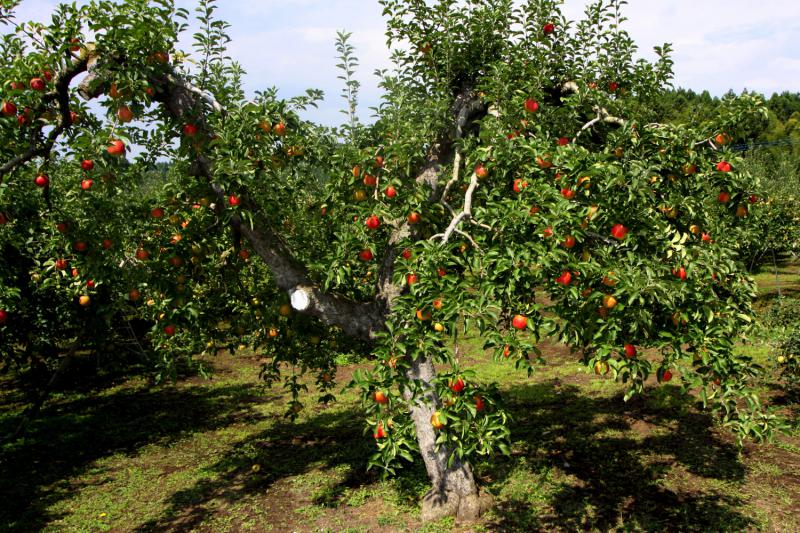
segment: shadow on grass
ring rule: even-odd
[[[40,415],[30,426],[24,438],[4,443],[0,449],[0,531],[35,531],[60,518],[49,510],[54,504],[80,490],[82,486],[73,479],[89,471],[96,460],[119,453],[136,454],[140,448],[149,444],[167,445],[195,432],[206,431],[260,418],[243,399],[260,394],[261,388],[255,383],[250,385],[138,388],[127,388],[112,392],[98,390],[66,400],[55,400],[44,407]],[[0,434],[8,435],[18,421],[14,416],[0,417]]]
[[[708,480],[715,482],[735,482],[743,480],[746,471],[738,459],[736,447],[715,437],[711,419],[690,409],[689,400],[682,398],[676,387],[663,387],[650,391],[649,399],[637,398],[625,403],[621,397],[593,398],[583,395],[579,388],[550,382],[519,387],[512,390],[510,396],[516,400],[510,407],[515,420],[513,437],[517,453],[482,473],[496,479],[494,486],[500,488],[515,469],[524,468],[545,478],[540,487],[531,486],[529,492],[517,491],[500,503],[490,527],[502,531],[644,530],[649,531],[743,531],[754,524],[740,511],[745,502],[736,495],[720,494],[703,484]],[[702,479],[691,484],[688,480],[694,477],[679,474],[682,481],[680,488],[672,488],[664,479],[674,470],[688,472]],[[537,504],[552,511],[541,515],[534,509]]]

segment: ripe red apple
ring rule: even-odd
[[[10,89],[15,91],[24,89],[24,85],[23,83],[14,81],[10,83]]]
[[[571,200],[575,195],[575,191],[571,189],[567,188],[563,188],[560,192],[562,196],[563,197],[568,200]]]
[[[406,277],[406,281],[409,286],[417,283],[419,279],[417,275],[413,273],[409,273]]]
[[[7,320],[8,316],[8,314],[6,310],[2,309],[0,309],[0,325],[5,324]]]
[[[555,282],[564,286],[568,286],[571,283],[572,279],[572,274],[568,271],[564,271],[560,276],[556,278]]]
[[[543,237],[548,238],[552,236],[553,236],[553,229],[550,227],[548,227],[543,230]]]
[[[49,82],[52,81],[53,77],[52,73],[51,71],[46,69],[42,72],[42,76],[45,80]]]
[[[565,137],[560,137],[557,141],[557,145],[560,146],[564,146],[568,145],[570,141],[569,138]]]
[[[403,259],[408,260],[412,258],[412,254],[411,250],[407,248],[402,251],[401,256]]]
[[[757,195],[753,194],[754,195],[750,195],[748,199],[749,203],[754,204],[758,202],[759,201],[759,197]]]
[[[705,233],[702,233],[701,240],[704,242],[708,242],[706,243],[712,242],[711,236],[707,233],[703,232]]]
[[[391,186],[387,186],[384,192],[385,196],[389,198],[395,198],[397,195],[397,191],[395,187],[390,185]]]
[[[668,369],[662,372],[659,381],[664,382],[668,382],[672,379],[672,375],[671,371]]]
[[[230,195],[228,199],[228,202],[230,206],[235,207],[240,205],[241,201],[239,197],[235,195]]]
[[[150,254],[146,250],[139,248],[134,256],[141,261],[145,261],[145,260],[149,259]]]
[[[615,238],[619,240],[624,240],[626,237],[629,231],[624,225],[618,223],[613,226],[611,230],[611,235]]]
[[[67,268],[68,264],[67,260],[62,258],[56,260],[55,264],[55,268],[58,270],[64,270]]]
[[[102,242],[102,247],[107,250],[112,248],[113,246],[113,241],[109,239],[104,239]]]
[[[608,86],[610,92],[615,92],[618,90],[619,86],[620,85],[616,82],[610,82]]]
[[[118,108],[117,115],[118,118],[121,122],[126,123],[132,121],[134,116],[133,113],[128,106],[123,105]]]
[[[382,423],[379,423],[376,428],[376,430],[373,436],[375,440],[383,439],[387,436],[385,431],[384,430]]]
[[[453,392],[458,393],[462,392],[465,386],[465,383],[462,378],[459,377],[456,381],[452,382],[450,382],[449,387]]]
[[[70,124],[76,124],[79,120],[78,114],[76,112],[72,111],[70,113]]]
[[[241,259],[245,260],[249,259],[250,255],[250,253],[248,250],[244,249],[241,249],[238,254]]]
[[[380,225],[380,219],[375,215],[371,215],[366,219],[365,224],[367,228],[373,230],[377,229]]]
[[[4,225],[8,223],[8,219],[6,215],[4,213],[0,213],[0,225]]]
[[[718,198],[718,202],[722,203],[726,203],[730,201],[731,197],[730,193],[725,191],[723,191],[719,193]]]
[[[81,189],[85,191],[87,191],[91,189],[93,185],[93,180],[89,179],[85,179],[81,181]]]
[[[479,179],[483,179],[487,177],[489,173],[488,174],[488,170],[482,163],[478,163],[475,168],[474,171],[476,175]]]
[[[188,123],[183,126],[183,134],[187,137],[193,137],[197,134],[198,130],[197,126],[193,124]]]
[[[742,204],[741,204],[737,206],[736,212],[736,216],[740,218],[746,217],[748,214],[748,209],[746,205]]]
[[[420,214],[417,212],[411,212],[407,217],[407,219],[408,223],[412,225],[416,224],[420,222],[421,218]]]
[[[540,211],[540,209],[538,206],[534,205],[530,207],[529,213],[532,217]]]
[[[17,112],[17,109],[14,103],[6,101],[4,101],[0,107],[0,112],[5,116],[15,116]]]
[[[527,327],[527,318],[523,315],[518,314],[513,317],[512,321],[512,325],[515,329],[522,330]]]
[[[721,172],[729,172],[733,169],[732,168],[731,164],[725,161],[721,161],[717,164],[716,169]]]
[[[526,111],[532,113],[536,112],[539,108],[539,106],[538,102],[533,99],[530,99],[530,98],[525,100],[524,106]]]
[[[548,35],[552,34],[555,30],[555,25],[552,23],[546,23],[543,27],[543,31],[544,35]]]
[[[88,279],[86,283],[87,288],[91,288],[90,289],[95,287],[95,283],[92,279]]]
[[[74,243],[73,248],[78,252],[85,252],[88,248],[88,246],[86,242],[82,241],[78,241]]]
[[[137,289],[131,289],[129,293],[129,298],[132,302],[136,302],[137,301],[141,298],[141,294],[139,290]]]
[[[528,187],[528,182],[524,180],[520,179],[515,179],[513,183],[513,187],[512,187],[515,193],[521,193],[523,189]]]
[[[29,84],[30,88],[36,91],[44,91],[46,87],[45,82],[43,79],[36,77],[30,80]]]
[[[674,276],[678,277],[681,281],[685,281],[687,279],[687,275],[686,271],[684,267],[680,267],[677,269],[673,268],[672,272]]]
[[[375,166],[379,168],[382,168],[384,165],[384,158],[381,156],[379,155],[375,157]]]
[[[442,267],[438,267],[437,270],[437,274],[439,277],[443,277],[447,275],[447,271],[443,268]]]
[[[364,186],[365,185],[369,187],[373,187],[377,185],[377,177],[367,173],[365,173],[363,179]]]
[[[624,347],[624,351],[627,358],[632,358],[637,355],[637,350],[635,346],[631,344],[625,344]]]
[[[117,157],[125,155],[126,149],[124,142],[118,139],[116,139],[111,141],[106,151],[111,155]]]
[[[167,325],[169,326],[165,326],[163,330],[166,335],[168,336],[172,336],[174,335],[176,331],[176,327],[173,325]]]
[[[86,159],[81,162],[81,168],[85,171],[90,171],[94,168],[94,164],[93,160]]]
[[[286,131],[286,124],[282,121],[281,121],[273,127],[273,131],[276,135],[281,136],[285,135]]]
[[[49,183],[49,178],[46,174],[41,174],[36,177],[34,181],[35,185],[41,188],[44,188],[48,187]]]
[[[159,219],[163,217],[164,215],[164,209],[159,207],[155,208],[153,208],[150,213],[153,218]]]
[[[566,248],[570,249],[574,247],[575,246],[577,242],[575,237],[570,235],[569,235],[565,237],[563,244]]]
[[[485,407],[485,402],[483,398],[479,396],[474,396],[473,399],[475,402],[475,407],[477,412],[483,411]]]
[[[358,256],[361,261],[369,261],[373,259],[373,252],[369,249],[365,249],[360,252],[359,252]]]

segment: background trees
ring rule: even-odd
[[[303,122],[296,112],[322,97],[316,90],[287,102],[268,90],[247,101],[241,89],[242,70],[224,56],[225,24],[213,19],[214,2],[201,0],[196,14],[204,30],[195,36],[194,66],[174,44],[189,14],[166,1],[131,0],[119,5],[60,6],[49,27],[21,26],[21,33],[4,37],[3,55],[14,58],[4,74],[2,132],[2,240],[7,260],[0,297],[3,360],[18,367],[57,368],[65,358],[127,338],[166,375],[198,351],[248,346],[265,353],[264,378],[282,378],[294,397],[289,414],[303,410],[304,390],[297,375],[316,371],[321,390],[333,390],[336,352],[349,348],[375,358],[375,369],[354,375],[353,383],[362,389],[369,429],[378,446],[371,465],[390,471],[420,452],[433,483],[422,516],[477,516],[484,506],[469,465],[473,457],[507,451],[508,420],[494,386],[475,381],[459,356],[459,336],[478,331],[497,358],[533,371],[542,362],[536,343],[545,336],[561,339],[597,374],[609,374],[631,385],[626,398],[643,390],[648,377],[679,380],[741,437],[769,435],[771,415],[762,411],[747,382],[757,369],[733,348],[751,324],[752,284],[741,261],[742,244],[764,204],[759,186],[731,144],[749,135],[767,112],[755,95],[722,99],[704,121],[688,124],[663,121],[657,106],[671,77],[669,46],[660,47],[654,64],[635,59],[636,46],[622,29],[621,1],[594,2],[580,22],[566,21],[554,1],[532,0],[517,8],[501,0],[468,3],[383,0],[395,68],[383,76],[384,98],[374,125],[350,122],[338,131]],[[355,102],[347,42],[340,36],[349,109]],[[132,325],[135,318],[150,327],[142,344]]]

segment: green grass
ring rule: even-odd
[[[342,392],[336,404],[320,406],[312,393],[298,421],[290,422],[284,416],[287,398],[280,386],[266,388],[257,381],[258,357],[244,354],[213,359],[217,372],[212,380],[185,379],[174,385],[153,386],[139,377],[55,393],[23,439],[0,446],[0,531],[353,531],[466,531],[465,526],[449,520],[423,525],[418,522],[418,499],[427,489],[427,477],[419,464],[403,470],[398,477],[384,481],[365,467],[375,445],[364,431],[356,391]],[[504,393],[512,419],[512,454],[475,465],[476,474],[497,504],[479,523],[469,526],[473,531],[687,531],[800,530],[800,432],[781,438],[774,444],[748,444],[741,455],[730,437],[672,385],[651,389],[647,395],[623,403],[620,383],[582,371],[575,357],[550,344],[544,344],[545,364],[532,377],[482,353],[480,339],[468,338],[461,343],[481,381],[497,381]],[[23,398],[8,379],[0,384],[0,435],[9,433],[25,406]],[[767,338],[738,348],[768,366],[770,352]],[[797,287],[799,268],[788,264],[780,273],[783,288]],[[774,286],[760,291],[764,303],[775,297]],[[769,272],[756,278],[768,286]]]

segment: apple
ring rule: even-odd
[[[712,242],[711,236],[707,233],[703,232],[705,233],[702,233],[701,240],[704,242],[708,243]]]
[[[677,269],[672,268],[672,272],[674,276],[679,278],[681,281],[685,281],[687,279],[687,275],[686,271],[684,267],[680,267]]]
[[[49,178],[46,174],[37,175],[34,181],[35,185],[41,188],[45,188],[49,186]]]
[[[388,404],[389,400],[388,396],[382,391],[375,391],[373,394],[373,398],[376,403],[381,404]]]
[[[88,160],[83,160],[81,163],[81,168],[85,171],[90,171],[94,168],[94,164],[93,160],[92,160],[86,159]]]
[[[364,186],[365,185],[369,187],[373,187],[377,185],[377,180],[376,176],[371,175],[367,173],[365,173],[363,179]]]
[[[193,137],[197,134],[198,130],[197,126],[194,125],[194,124],[188,123],[184,125],[182,129],[183,133],[186,137]]]
[[[746,217],[748,214],[748,209],[746,205],[742,204],[741,204],[737,206],[736,212],[736,216],[740,218]]]
[[[17,82],[15,81],[10,83],[10,89],[15,91],[24,89],[24,84],[21,82]]]
[[[104,239],[102,242],[102,247],[107,250],[111,249],[113,246],[113,241],[109,239]]]
[[[617,223],[612,227],[611,231],[611,235],[618,240],[624,240],[626,237],[629,231],[624,225]]]
[[[90,305],[91,301],[91,298],[87,295],[81,295],[79,298],[79,303],[82,307],[86,307]]]
[[[527,318],[523,315],[518,314],[513,317],[512,321],[512,325],[515,329],[522,330],[527,327]]]
[[[560,192],[562,196],[563,197],[568,200],[571,200],[575,195],[575,191],[569,188],[562,188]]]
[[[85,191],[87,191],[91,189],[93,185],[93,180],[89,179],[85,179],[81,181],[81,189]]]
[[[567,286],[571,283],[572,279],[572,274],[568,271],[564,271],[560,276],[555,279],[556,283],[566,286]]]
[[[404,259],[409,260],[412,258],[412,254],[411,250],[406,248],[402,251],[401,256]]]
[[[519,193],[521,193],[523,189],[528,187],[528,182],[521,179],[515,179],[513,183],[513,188],[514,192]]]
[[[459,377],[456,381],[452,382],[450,382],[449,386],[450,390],[454,392],[455,393],[461,393],[465,387],[465,383],[462,378]]]
[[[107,149],[108,154],[117,157],[125,155],[126,149],[124,142],[118,139],[113,139],[110,143]]]
[[[538,102],[533,99],[530,99],[530,98],[525,100],[524,106],[526,111],[532,113],[536,112],[539,108],[539,106]]]
[[[375,440],[384,439],[387,435],[381,423],[379,423],[376,428],[376,430],[373,436]]]
[[[65,234],[68,230],[69,228],[67,224],[63,222],[61,222],[56,224],[56,228],[59,233]]]
[[[610,92],[615,92],[618,90],[619,86],[620,85],[616,82],[610,82],[608,86]]]
[[[700,233],[700,228],[698,225],[694,224],[693,224],[689,226],[689,232],[696,235]]]
[[[366,200],[367,196],[366,192],[363,190],[359,189],[354,193],[354,197],[355,201],[360,202]]]
[[[553,236],[553,229],[550,227],[548,227],[543,230],[543,237],[548,238],[552,236]]]
[[[726,133],[720,133],[715,136],[715,139],[716,143],[723,146],[727,144],[732,140],[730,136]]]
[[[417,275],[413,273],[409,273],[406,277],[406,281],[408,285],[413,285],[418,282],[419,279]]]
[[[281,121],[273,127],[273,133],[275,133],[275,135],[281,136],[285,135],[286,131],[286,124],[282,121]]]
[[[424,322],[430,320],[432,316],[432,314],[430,310],[424,309],[420,309],[416,310],[416,315],[417,319]]]
[[[390,185],[391,186],[387,186],[384,192],[385,196],[389,198],[395,198],[397,195],[397,191],[395,187]]]
[[[17,112],[17,109],[14,103],[6,101],[4,101],[0,107],[0,112],[5,116],[15,116]]]
[[[46,69],[42,73],[42,77],[48,82],[52,81],[53,77],[53,75],[51,71]]]
[[[87,288],[91,289],[95,287],[95,282],[91,279],[90,279],[86,281]]]
[[[360,252],[359,252],[358,256],[361,261],[369,261],[373,259],[373,252],[369,249],[365,249]]]
[[[445,269],[441,267],[437,267],[437,274],[439,277],[443,277],[447,275],[447,271]]]
[[[759,201],[759,197],[756,195],[754,194],[749,196],[748,200],[750,204],[754,204],[758,202]]]
[[[244,249],[241,249],[238,254],[241,259],[245,260],[249,259],[250,255],[250,253],[248,250]]]
[[[355,165],[352,169],[352,174],[354,178],[358,178],[360,176],[361,170],[359,166],[357,165]]]
[[[730,193],[725,191],[723,191],[719,193],[718,198],[718,202],[722,203],[726,203],[730,201],[731,197]]]
[[[173,325],[168,325],[163,328],[164,333],[168,336],[172,336],[174,335],[176,331],[176,327]]]
[[[692,175],[696,173],[697,171],[697,166],[693,164],[688,164],[687,162],[682,168],[683,173],[686,175]]]
[[[617,299],[612,295],[608,295],[608,294],[603,296],[602,301],[603,307],[607,309],[612,309],[618,304]]]
[[[141,248],[136,251],[135,256],[135,257],[141,261],[145,261],[145,260],[149,259],[150,255],[147,251]]]
[[[4,225],[8,223],[8,219],[6,215],[5,214],[0,212],[0,225]]]
[[[661,382],[668,382],[672,379],[672,375],[671,370],[667,369],[660,373],[659,380]]]
[[[164,209],[159,207],[155,208],[153,208],[150,213],[153,218],[159,219],[163,217],[164,215]]]
[[[241,201],[239,197],[235,195],[230,195],[228,199],[228,202],[230,206],[235,207],[240,205]]]
[[[445,424],[439,411],[435,411],[432,415],[430,419],[431,424],[435,429],[439,430],[443,428]]]
[[[375,166],[379,168],[382,168],[384,165],[384,158],[381,156],[379,155],[375,157]]]
[[[175,267],[179,267],[183,265],[183,260],[181,257],[177,256],[173,256],[168,259],[168,263],[172,266]]]
[[[5,324],[7,320],[8,316],[8,314],[6,310],[2,309],[0,309],[0,325]]]
[[[504,346],[503,355],[506,359],[507,358],[509,357],[511,353],[511,349],[509,345]]]
[[[479,179],[483,179],[487,177],[489,173],[487,168],[481,163],[479,163],[475,166],[474,171],[475,174]]]
[[[624,351],[627,358],[632,358],[636,356],[637,352],[637,350],[635,346],[631,344],[625,344],[624,347]]]
[[[129,298],[132,302],[136,302],[137,301],[141,298],[141,294],[139,290],[137,289],[131,289],[129,293]]]
[[[438,322],[434,324],[433,327],[435,331],[440,333],[444,331],[445,329],[444,325]]]
[[[552,161],[550,160],[551,156],[550,154],[544,154],[544,156],[537,156],[535,159],[537,166],[542,169],[550,169],[553,165]]]
[[[530,207],[529,213],[532,217],[533,216],[537,214],[540,210],[540,209],[538,206],[534,205]]]
[[[573,248],[576,244],[577,242],[575,237],[570,235],[569,235],[567,236],[566,236],[563,242],[564,247],[568,248],[569,249]]]
[[[594,370],[597,375],[604,375],[608,373],[610,369],[609,364],[605,361],[597,361],[594,366]]]
[[[45,81],[40,78],[36,77],[30,80],[29,84],[30,88],[36,91],[44,91],[46,87],[45,85]]]
[[[155,61],[162,64],[166,64],[169,60],[169,55],[167,52],[163,51],[155,51],[150,57]]]
[[[83,241],[78,241],[74,243],[73,247],[75,251],[79,252],[83,252],[87,251],[88,247],[87,243]]]
[[[570,140],[569,138],[565,137],[560,137],[557,141],[557,145],[560,146],[565,146],[569,144]]]
[[[126,123],[132,121],[133,117],[134,117],[133,113],[128,106],[122,106],[118,107],[117,116],[121,122]]]
[[[79,120],[78,114],[76,112],[72,111],[70,111],[70,124],[76,124]]]
[[[367,228],[373,230],[377,229],[380,225],[380,219],[375,215],[371,215],[366,219],[365,224]]]
[[[419,223],[421,219],[420,213],[416,212],[412,212],[407,216],[407,220],[410,225],[414,225]]]
[[[543,31],[544,35],[548,35],[552,34],[555,30],[555,25],[552,23],[545,23],[543,27]]]
[[[716,169],[721,172],[731,172],[732,168],[731,164],[725,161],[721,161],[717,164]]]

